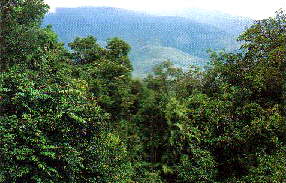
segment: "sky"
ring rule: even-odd
[[[122,8],[132,10],[143,11],[149,13],[159,13],[171,11],[177,11],[188,8],[195,8],[207,10],[214,10],[233,15],[240,16],[249,17],[253,19],[260,19],[267,18],[270,16],[274,16],[276,11],[281,8],[286,9],[286,0],[45,0],[46,3],[50,5],[52,11],[54,11],[56,7],[71,7],[92,6],[99,7],[101,6]]]

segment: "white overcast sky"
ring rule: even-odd
[[[275,11],[281,8],[286,9],[286,0],[45,0],[46,3],[50,5],[52,11],[57,7],[70,7],[93,6],[103,6],[123,8],[132,10],[136,10],[148,12],[152,13],[157,12],[171,11],[183,9],[188,8],[196,8],[210,10],[216,10],[233,15],[250,17],[254,19],[258,19],[267,18],[274,15]]]

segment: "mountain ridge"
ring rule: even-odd
[[[141,64],[151,63],[147,60],[158,60],[158,57],[155,58],[150,55],[143,58],[142,53],[142,47],[146,46],[150,49],[155,48],[154,45],[157,45],[156,49],[158,52],[165,53],[166,48],[173,48],[169,56],[173,53],[172,58],[175,65],[179,65],[182,61],[173,58],[185,58],[184,53],[194,58],[198,58],[204,64],[208,58],[206,50],[210,49],[218,51],[222,49],[231,50],[237,49],[240,45],[235,40],[235,35],[228,32],[213,25],[209,25],[205,23],[198,22],[186,17],[153,15],[135,11],[109,7],[82,7],[80,8],[57,8],[56,12],[50,13],[45,17],[43,25],[51,24],[61,40],[65,43],[71,42],[76,37],[84,37],[90,35],[95,36],[99,42],[103,42],[107,39],[113,37],[119,37],[128,42],[132,48],[130,55],[135,69],[135,73],[141,74],[151,70],[149,69],[138,70],[135,68],[145,68]],[[162,60],[170,57],[162,54]],[[163,49],[159,52],[158,48]],[[150,68],[147,64],[146,68]],[[189,64],[196,64],[198,62]]]

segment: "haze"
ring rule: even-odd
[[[208,10],[215,10],[237,16],[241,16],[248,17],[255,19],[260,19],[267,18],[274,15],[276,11],[281,8],[285,10],[286,4],[285,0],[226,0],[72,0],[74,1],[66,0],[45,0],[50,6],[52,11],[54,11],[56,7],[70,7],[93,6],[97,7],[100,6],[104,6],[122,8],[132,10],[144,11],[148,13],[162,13],[170,11],[179,11],[183,9],[190,8],[196,8]]]

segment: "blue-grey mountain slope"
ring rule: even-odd
[[[189,64],[196,64],[203,65],[206,61],[208,57],[206,50],[210,49],[217,50],[225,49],[230,51],[239,47],[239,45],[235,40],[234,34],[217,26],[212,25],[185,17],[148,15],[143,13],[123,9],[102,7],[98,8],[92,7],[85,7],[81,8],[58,8],[55,13],[51,13],[46,16],[44,21],[44,25],[51,24],[56,32],[59,34],[60,40],[66,43],[70,42],[77,36],[82,37],[92,35],[96,37],[99,42],[103,42],[107,39],[113,37],[119,37],[131,44],[132,50],[130,55],[135,69],[135,74],[141,75],[150,71],[152,66],[167,59],[171,60],[176,65],[184,67]]]

